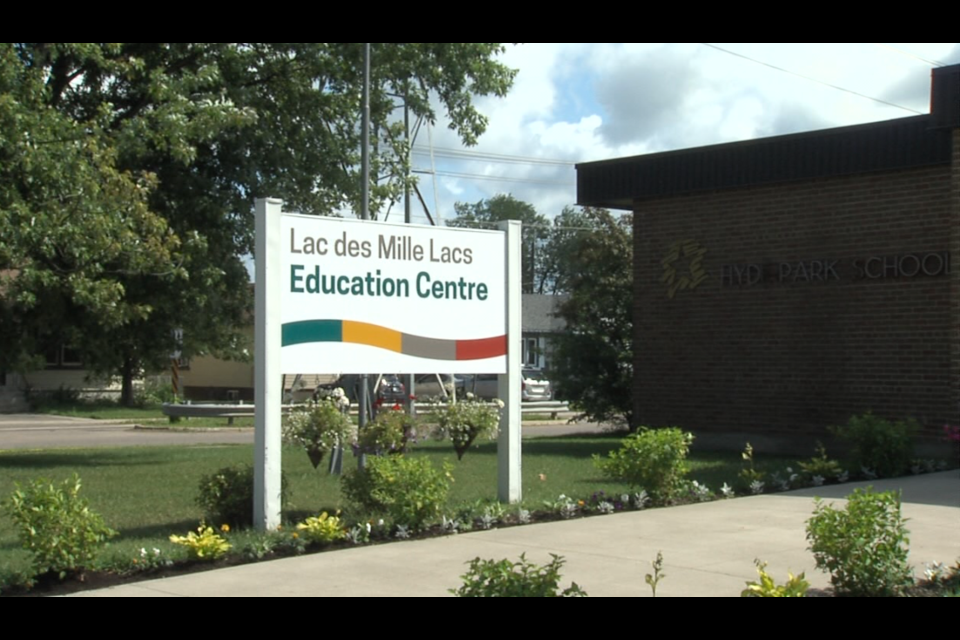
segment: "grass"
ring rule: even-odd
[[[78,473],[84,482],[83,495],[120,535],[111,545],[110,554],[133,557],[141,547],[169,550],[168,536],[173,533],[182,534],[196,527],[203,514],[194,502],[200,477],[225,466],[253,461],[253,448],[249,445],[221,445],[213,446],[190,446],[28,451],[0,451],[0,500],[6,500],[16,484],[43,477],[58,481]],[[555,501],[560,494],[585,499],[598,490],[614,496],[629,491],[629,486],[603,478],[592,464],[593,454],[605,455],[618,446],[619,437],[610,435],[583,437],[537,438],[524,440],[523,465],[524,505],[533,509],[541,509],[544,501]],[[451,505],[496,498],[497,466],[495,442],[484,443],[469,451],[459,463],[449,443],[430,441],[417,446],[414,454],[428,456],[436,466],[448,461],[455,467]],[[327,474],[323,465],[315,472],[302,449],[288,447],[283,450],[283,466],[290,483],[290,499],[284,517],[299,518],[325,510],[332,512],[342,507],[338,478]],[[691,456],[691,477],[715,489],[725,482],[734,483],[740,464],[738,453],[700,453]],[[0,571],[28,566],[29,556],[19,548],[12,521],[4,514],[0,516]],[[347,454],[344,467],[353,468],[355,458]]]
[[[35,408],[35,412],[41,414],[80,418],[107,420],[127,420],[166,419],[163,415],[159,406],[124,407],[112,401],[63,403],[40,403]]]

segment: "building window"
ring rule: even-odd
[[[83,367],[83,365],[79,350],[67,346],[62,345],[49,348],[45,353],[45,363],[47,369],[78,369]]]
[[[523,340],[523,363],[525,366],[538,367],[540,358],[540,350],[537,338],[527,338]]]

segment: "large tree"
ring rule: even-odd
[[[502,221],[513,220],[521,221],[524,225],[522,232],[522,257],[523,293],[546,293],[549,284],[545,276],[543,255],[550,232],[548,219],[537,212],[533,205],[515,198],[509,194],[499,194],[488,199],[479,201],[473,204],[458,202],[454,205],[456,217],[447,221],[447,225],[457,227],[488,229],[495,228],[496,224]]]
[[[353,209],[359,200],[361,43],[6,43],[0,45],[0,224],[4,230],[0,248],[1,351],[8,368],[53,340],[70,342],[93,370],[124,374],[124,398],[130,400],[130,381],[139,371],[160,365],[172,349],[172,329],[184,328],[185,355],[206,352],[235,356],[244,350],[237,331],[249,317],[251,292],[241,260],[253,250],[252,202],[257,196],[283,196],[291,209],[317,215]],[[394,111],[400,95],[414,113],[433,121],[439,108],[466,144],[474,143],[487,124],[471,103],[475,95],[505,95],[515,73],[495,60],[502,48],[498,43],[385,43],[372,45],[371,114],[375,129],[373,167],[378,180],[371,199],[374,210],[398,196],[408,176],[402,126]]]
[[[567,399],[591,421],[619,423],[634,428],[632,395],[633,365],[632,216],[626,213],[617,218],[606,210],[588,208],[581,211],[565,210],[564,225],[569,233],[555,235],[557,256],[561,256],[556,278],[569,297],[560,305],[558,314],[566,323],[565,331],[554,338],[552,381],[556,384],[558,396]]]

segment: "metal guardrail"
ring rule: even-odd
[[[246,417],[253,417],[255,413],[255,404],[221,404],[205,403],[175,404],[165,403],[161,406],[163,414],[172,418],[206,417],[211,418],[228,418],[228,425],[233,425],[235,418]],[[562,414],[569,414],[573,413],[566,402],[552,401],[548,402],[526,402],[521,405],[521,413],[528,415],[550,415],[552,419],[557,419]],[[282,412],[286,413],[293,409],[302,405],[287,404],[282,406]],[[356,415],[359,410],[358,404],[352,404],[350,408],[350,415]]]

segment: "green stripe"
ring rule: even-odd
[[[319,342],[342,342],[342,320],[312,320],[299,322],[287,323],[282,326],[282,347],[300,344]]]

